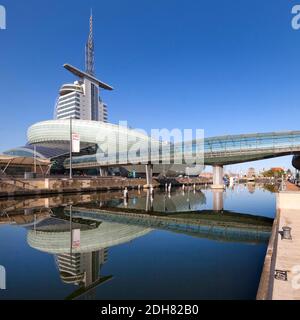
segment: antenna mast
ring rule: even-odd
[[[91,75],[94,76],[95,74],[95,66],[94,51],[94,47],[93,28],[93,14],[91,9],[90,22],[90,28],[88,40],[86,44],[85,60],[86,68],[86,72]]]

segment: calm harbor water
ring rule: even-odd
[[[248,184],[227,188],[224,193],[205,189],[174,189],[170,195],[161,190],[156,190],[153,197],[144,191],[130,191],[128,201],[123,199],[121,192],[60,196],[42,199],[24,199],[0,201],[0,264],[6,268],[6,290],[0,290],[0,299],[255,299],[272,223],[275,213],[275,195],[270,187],[260,185]]]

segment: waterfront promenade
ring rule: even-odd
[[[287,181],[285,190],[278,193],[276,201],[277,212],[273,227],[272,234],[267,251],[259,288],[257,296],[257,300],[300,300],[300,282],[299,280],[300,268],[300,188],[288,182]],[[283,227],[291,227],[291,238],[286,240],[283,236]]]

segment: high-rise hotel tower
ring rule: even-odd
[[[55,108],[55,119],[69,119],[69,118],[85,120],[90,120],[108,122],[108,118],[107,105],[100,99],[100,89],[113,90],[113,88],[106,84],[95,78],[94,50],[93,27],[93,16],[91,13],[90,22],[90,30],[88,40],[86,46],[85,59],[86,71],[84,72],[68,64],[63,65],[65,68],[79,78],[79,79],[72,84],[64,84],[59,91],[59,96]]]

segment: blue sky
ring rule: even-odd
[[[291,28],[291,8],[300,1],[284,0],[213,0],[112,0],[108,1],[96,0],[75,1],[67,0],[0,0],[7,10],[7,31],[0,30],[0,105],[1,109],[0,132],[0,151],[24,144],[26,140],[26,130],[32,123],[53,118],[54,105],[60,84],[74,80],[73,76],[63,69],[62,65],[67,62],[82,68],[84,64],[84,46],[87,38],[89,13],[92,6],[95,19],[96,63],[96,75],[116,89],[112,92],[103,92],[102,97],[109,106],[109,117],[111,122],[116,123],[120,120],[127,120],[131,126],[149,130],[153,128],[204,128],[206,136],[241,133],[263,132],[299,129],[299,106],[300,32]],[[271,166],[290,166],[290,157],[252,163],[257,169]],[[240,171],[251,164],[233,167]]]

